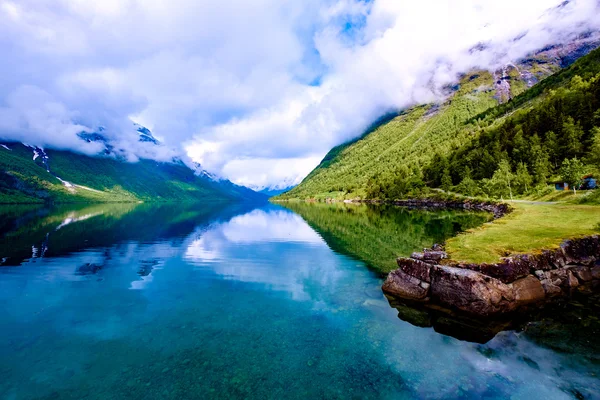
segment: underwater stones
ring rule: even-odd
[[[396,295],[406,299],[417,300],[425,300],[429,292],[429,288],[421,285],[422,281],[417,278],[413,277],[399,269],[391,272],[388,276],[382,287],[383,291],[392,295]]]
[[[433,265],[422,261],[417,259],[409,258],[398,258],[397,263],[401,270],[405,273],[422,281],[429,283],[430,281],[430,271]]]
[[[516,281],[511,284],[513,288],[515,295],[515,300],[519,306],[539,302],[545,298],[545,291],[540,281],[533,276],[529,275]]]
[[[475,271],[445,266],[435,266],[431,272],[431,288],[432,296],[444,303],[469,313],[486,316],[498,313],[511,311],[515,306],[515,294],[513,289],[499,280]]]
[[[92,275],[96,274],[101,270],[102,270],[103,266],[98,264],[92,263],[85,263],[77,268],[75,275],[85,276],[86,275]]]

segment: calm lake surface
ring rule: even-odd
[[[104,399],[283,398],[482,399],[600,399],[600,334],[597,307],[583,304],[556,318],[546,316],[518,331],[503,331],[484,344],[462,341],[401,320],[381,292],[381,271],[391,267],[396,256],[428,246],[486,220],[482,215],[412,212],[399,209],[316,205],[277,206],[127,205],[48,207],[0,207],[0,399]]]

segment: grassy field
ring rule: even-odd
[[[565,239],[600,233],[600,206],[562,203],[556,204],[532,204],[513,202],[514,212],[500,219],[471,230],[448,240],[446,248],[452,260],[479,263],[485,262],[489,263],[498,262],[500,257],[519,253],[530,253],[545,249],[556,248]]]

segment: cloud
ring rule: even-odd
[[[600,14],[597,0],[574,0],[561,6],[560,0],[485,2],[477,0],[452,1],[346,0],[260,0],[251,4],[241,0],[214,2],[186,0],[155,1],[129,0],[93,2],[78,0],[0,0],[0,50],[6,57],[0,68],[0,137],[51,147],[68,148],[92,155],[97,148],[78,139],[77,132],[92,131],[102,125],[113,142],[131,161],[143,156],[166,160],[178,152],[186,152],[211,171],[239,183],[261,187],[300,181],[331,147],[357,136],[382,113],[438,98],[440,87],[456,78],[456,74],[475,67],[491,68],[519,58],[550,43],[567,42],[580,33],[600,28]],[[138,143],[132,120],[148,127],[166,145],[159,150]],[[477,43],[485,43],[484,51],[468,52]]]

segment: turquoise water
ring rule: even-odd
[[[264,398],[489,399],[549,399],[598,398],[600,394],[597,318],[582,324],[580,316],[559,325],[548,319],[532,325],[528,332],[503,331],[485,345],[462,341],[401,321],[380,290],[382,279],[361,260],[333,251],[320,233],[294,212],[272,205],[259,208],[111,206],[103,205],[74,209],[2,209],[0,283],[0,399],[111,399]]]

